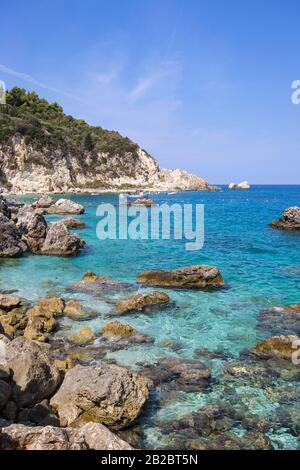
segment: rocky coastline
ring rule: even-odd
[[[216,266],[195,265],[178,268],[170,271],[150,270],[139,273],[135,282],[127,283],[91,272],[85,273],[82,278],[65,289],[65,297],[42,297],[36,302],[18,297],[15,293],[0,292],[0,450],[122,450],[141,449],[147,446],[141,424],[150,406],[158,407],[176,394],[212,394],[212,399],[198,410],[175,419],[158,421],[155,425],[161,436],[160,449],[214,450],[218,449],[267,450],[274,449],[274,443],[269,436],[286,427],[296,439],[299,434],[299,411],[296,405],[299,400],[299,359],[295,345],[300,345],[300,309],[298,304],[268,309],[257,313],[257,332],[264,332],[265,339],[234,357],[222,351],[211,351],[201,348],[195,351],[193,360],[175,354],[182,346],[170,342],[165,346],[170,353],[151,363],[141,362],[134,371],[120,365],[110,357],[110,352],[130,350],[142,344],[148,348],[154,347],[156,339],[120,320],[122,316],[155,315],[157,308],[161,311],[175,304],[172,293],[182,289],[202,291],[224,289],[226,282]],[[23,254],[74,255],[84,248],[84,241],[68,229],[81,227],[80,220],[74,216],[84,213],[84,207],[66,199],[54,200],[45,196],[32,205],[10,207],[5,198],[0,198],[0,257],[15,257]],[[260,393],[274,403],[274,412],[264,417],[252,411],[253,395],[242,406],[237,389],[243,387],[246,393]],[[107,314],[87,307],[78,299],[78,294],[88,294],[104,300],[112,307]],[[297,224],[298,213],[293,207],[292,216],[289,208],[281,220],[290,227]],[[81,323],[101,316],[106,322],[97,330]],[[44,214],[55,214],[62,218],[59,222],[47,223]],[[212,364],[214,360],[222,361],[222,371],[218,376]],[[67,331],[66,318],[73,325],[72,332]]]

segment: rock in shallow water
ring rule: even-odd
[[[69,342],[76,345],[83,345],[88,344],[94,341],[96,337],[95,333],[92,331],[90,327],[86,326],[87,327],[83,327],[77,331],[70,337],[68,339]]]
[[[84,213],[84,207],[81,205],[74,202],[70,200],[61,198],[56,203],[52,205],[47,209],[47,213],[52,214],[62,215],[65,214],[80,214]]]
[[[51,225],[48,231],[44,242],[41,248],[41,254],[47,255],[51,255],[64,256],[74,255],[84,247],[85,243],[77,234],[73,234],[69,232],[64,223],[60,221],[55,223]]]
[[[113,321],[104,325],[101,329],[101,334],[106,340],[104,347],[115,350],[125,348],[130,345],[146,343],[154,343],[154,339],[151,337],[140,333],[129,325],[121,323],[117,321]]]
[[[65,315],[74,320],[85,320],[93,318],[98,315],[97,312],[82,305],[79,301],[75,300],[70,300],[68,301],[67,301],[65,306],[64,313]]]
[[[145,402],[148,397],[148,390],[143,379],[139,376],[130,372],[126,369],[113,365],[104,363],[96,366],[82,366],[78,365],[67,372],[64,380],[59,390],[52,398],[50,403],[57,411],[62,425],[79,424],[91,421],[102,423],[113,429],[121,429],[126,427],[130,424],[138,417]]]
[[[284,336],[281,335],[272,337],[261,342],[256,345],[253,351],[257,354],[263,357],[277,357],[286,360],[292,361],[292,356],[294,353],[297,354],[297,348],[299,351],[300,343],[300,338],[294,335]]]
[[[140,283],[155,286],[181,288],[193,288],[200,289],[222,287],[224,286],[224,281],[218,268],[212,266],[202,265],[194,265],[196,266],[185,267],[171,271],[153,270],[145,271],[138,275],[137,280]]]
[[[170,302],[170,297],[166,294],[162,292],[150,292],[143,294],[137,294],[132,296],[117,303],[116,307],[110,313],[110,315],[121,315],[137,311],[148,311],[151,309],[162,307],[166,305]]]
[[[300,335],[300,304],[294,304],[289,306],[281,307],[277,307],[266,310],[260,312],[258,316],[259,322],[257,328],[265,332],[267,331],[273,335]]]
[[[296,231],[300,230],[300,208],[298,207],[292,207],[285,209],[279,220],[275,220],[269,225],[273,228],[283,230],[292,231]]]
[[[77,218],[67,217],[68,218],[64,218],[61,222],[69,229],[81,229],[85,228],[85,223],[81,220]]]

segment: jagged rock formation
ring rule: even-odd
[[[292,207],[285,209],[281,216],[279,220],[273,220],[271,224],[270,225],[271,227],[276,229],[290,231],[299,231],[300,229],[300,208],[298,207]]]
[[[143,188],[162,191],[177,190],[215,190],[204,180],[179,169],[174,170],[160,169],[156,160],[144,150],[127,138],[115,132],[107,131],[99,127],[93,127],[84,122],[65,115],[61,107],[55,103],[51,104],[39,98],[36,93],[27,93],[22,89],[14,88],[7,95],[7,105],[0,107],[1,130],[0,135],[0,189],[9,189],[15,193],[37,193],[95,191],[111,189],[118,190],[122,189]]]
[[[48,255],[67,256],[75,254],[85,246],[85,242],[76,234],[70,233],[65,222],[61,221],[53,223],[48,227],[45,219],[41,213],[42,209],[36,209],[32,206],[24,206],[16,210],[12,213],[8,208],[7,201],[0,195],[0,257],[15,257],[20,256],[27,250],[33,253]],[[73,205],[78,206],[82,212],[84,207],[69,201],[65,200],[64,209],[70,203],[73,209]]]

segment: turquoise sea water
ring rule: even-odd
[[[96,207],[103,202],[118,204],[118,196],[113,194],[67,196],[86,207],[86,213],[79,217],[86,222],[86,228],[77,232],[87,241],[87,248],[75,258],[65,258],[38,256],[25,256],[18,259],[0,260],[0,289],[16,289],[19,295],[33,301],[46,294],[62,294],[64,288],[81,278],[84,273],[89,270],[118,279],[134,282],[137,274],[143,270],[153,268],[168,269],[195,264],[207,264],[219,266],[226,283],[226,289],[211,292],[167,290],[175,304],[170,308],[150,314],[124,315],[120,321],[129,323],[140,331],[155,338],[155,345],[141,345],[109,354],[122,364],[136,370],[138,362],[151,362],[163,356],[177,355],[184,358],[193,358],[196,348],[224,351],[236,357],[246,348],[254,346],[257,342],[271,334],[257,329],[257,314],[265,308],[300,302],[300,235],[270,229],[268,225],[274,218],[278,218],[286,207],[300,205],[300,186],[254,186],[248,191],[191,192],[186,193],[150,195],[155,202],[200,203],[205,204],[205,243],[201,251],[186,251],[184,241],[110,240],[99,241],[96,236]],[[159,419],[174,419],[199,408],[220,392],[213,389],[211,394],[189,393],[173,397],[142,418],[149,446],[155,446],[161,443],[161,436],[153,423]],[[79,298],[99,311],[99,317],[89,322],[96,332],[105,321],[103,314],[111,308],[103,302],[82,294],[76,294]],[[279,404],[269,400],[259,390],[253,392],[255,398],[252,413],[271,414]],[[278,448],[294,448],[298,446],[297,439],[285,430],[271,438]],[[181,346],[177,352],[170,351],[166,345],[170,340],[180,342]],[[212,361],[211,368],[217,376],[222,365],[221,360]],[[247,390],[241,390],[241,401]],[[77,323],[70,327],[76,329],[81,325]],[[57,220],[53,215],[47,220]]]

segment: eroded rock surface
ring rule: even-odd
[[[82,366],[78,365],[67,372],[64,380],[58,391],[51,400],[51,404],[57,411],[62,425],[68,425],[78,423],[84,423],[90,421],[102,423],[113,429],[121,429],[126,427],[134,421],[140,413],[143,406],[148,396],[148,390],[143,379],[139,376],[130,372],[126,369],[113,365],[103,363],[95,366]]]
[[[138,275],[137,280],[139,283],[154,286],[181,288],[193,288],[200,289],[222,287],[224,286],[224,281],[218,268],[216,267],[204,265],[189,266],[191,267],[180,268],[172,271],[152,270],[145,271]]]

